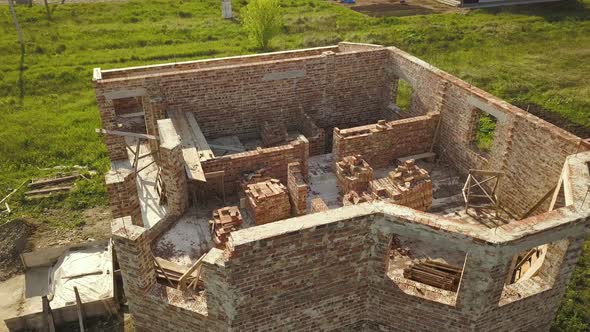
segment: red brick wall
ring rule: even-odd
[[[111,78],[114,74],[105,74],[104,79],[94,82],[100,110],[107,116],[108,107],[101,99],[110,93],[128,89],[144,88],[158,94],[150,97],[162,97],[169,110],[195,112],[199,124],[206,137],[215,137],[229,135],[251,135],[258,132],[259,124],[266,119],[272,119],[288,123],[294,120],[299,110],[303,109],[321,127],[348,127],[377,121],[382,115],[382,98],[384,91],[384,74],[387,52],[383,47],[366,50],[320,54],[315,51],[310,54],[300,58],[275,59],[271,57],[250,58],[246,64],[222,63],[217,67],[189,70],[183,70],[184,66],[179,66],[176,71],[167,70],[142,76]]]
[[[441,111],[441,122],[435,150],[463,173],[467,173],[469,169],[482,169],[506,172],[506,176],[501,179],[498,194],[501,204],[517,215],[522,215],[556,185],[566,156],[575,153],[581,139],[491,95],[400,50],[393,48],[388,48],[392,51],[389,58],[390,69],[388,78],[403,77],[413,85],[415,95],[411,116],[423,114],[433,111]],[[479,153],[473,147],[474,111],[475,107],[497,118],[497,127],[493,144],[487,157]]]
[[[396,158],[425,152],[429,151],[433,139],[438,116],[434,114],[429,115],[394,121],[387,122],[383,125],[375,124],[347,129],[338,130],[334,129],[333,142],[333,160],[336,162],[347,156],[359,154],[374,168],[384,167],[393,163]]]
[[[143,225],[135,175],[129,164],[129,168],[123,168],[123,167],[111,170],[105,177],[106,179],[106,187],[109,200],[109,205],[113,218],[118,218],[130,216],[135,225]]]
[[[202,164],[203,169],[206,174],[219,171],[224,171],[223,181],[226,194],[236,193],[239,182],[244,173],[252,172],[262,168],[269,168],[269,176],[280,180],[282,184],[287,184],[287,176],[288,164],[292,162],[300,162],[302,166],[302,171],[307,175],[307,164],[309,145],[308,141],[297,140],[289,144],[275,147],[255,150],[221,157],[205,161]],[[221,177],[216,177],[207,180],[207,182],[204,186],[206,192],[219,191],[220,185]]]

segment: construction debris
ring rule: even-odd
[[[415,264],[409,267],[404,270],[404,277],[406,278],[432,286],[443,289],[456,292],[462,275],[462,269],[451,265],[432,260],[428,260],[426,261]]]
[[[225,208],[218,209],[213,212],[213,219],[208,222],[211,224],[211,232],[213,240],[217,248],[223,249],[224,248],[230,233],[239,229],[243,221],[239,208],[236,206],[223,207]]]
[[[79,173],[75,172],[68,175],[63,175],[55,177],[49,178],[33,179],[31,183],[28,184],[29,191],[25,192],[26,198],[37,198],[44,197],[53,193],[70,191],[74,187],[74,183],[78,178],[84,177]]]
[[[327,211],[329,210],[329,208],[323,200],[319,197],[316,197],[311,200],[311,213],[313,213]]]
[[[248,212],[254,220],[257,225],[265,224],[290,217],[291,209],[287,188],[276,179],[272,179],[265,181],[248,185],[245,192],[247,200],[247,208]]]
[[[383,199],[387,199],[393,203],[413,208],[418,210],[425,211],[429,210],[432,205],[432,183],[429,175],[427,171],[417,166],[412,159],[404,161],[403,165],[397,167],[394,171],[390,172],[386,178],[379,179],[371,181],[369,187],[371,193]]]
[[[371,202],[379,199],[376,197],[369,193],[365,192],[361,192],[360,194],[355,191],[351,191],[349,192],[343,196],[343,205],[345,206],[354,205],[367,202]]]

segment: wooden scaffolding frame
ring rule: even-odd
[[[505,173],[499,172],[482,170],[470,169],[469,174],[465,183],[462,191],[465,204],[465,212],[468,212],[469,207],[478,208],[494,208],[497,214],[499,207],[499,202],[496,193],[500,178]],[[484,198],[490,201],[486,204],[482,205],[474,205],[471,200],[475,198]],[[488,192],[489,188],[482,186],[487,183],[491,183],[487,186],[491,188],[491,192]]]

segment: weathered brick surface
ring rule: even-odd
[[[306,213],[307,205],[307,195],[309,190],[309,186],[305,182],[301,170],[299,163],[290,163],[288,166],[288,179],[287,186],[289,193],[292,210],[294,216],[302,215]]]
[[[566,156],[575,153],[582,140],[573,135],[491,95],[396,48],[390,48],[388,79],[404,78],[412,84],[418,102],[407,116],[425,115],[434,111],[441,113],[441,121],[436,146],[437,153],[457,167],[459,171],[466,174],[469,169],[485,169],[505,172],[498,189],[498,195],[502,205],[517,215],[522,215],[555,186]],[[484,156],[473,148],[474,113],[476,108],[497,118],[497,125],[494,142],[489,153]],[[580,152],[588,149],[580,147]]]
[[[374,168],[384,167],[391,164],[397,158],[429,151],[434,136],[438,115],[430,115],[394,121],[380,121],[374,124],[346,129],[335,129],[333,137],[333,158],[336,163],[346,156],[360,154]]]
[[[348,47],[345,53],[336,47],[317,51],[306,51],[289,55],[278,54],[240,59],[212,60],[174,66],[173,71],[167,66],[112,72],[102,71],[102,79],[94,81],[99,108],[103,117],[103,128],[112,129],[109,125],[112,100],[108,99],[122,91],[145,89],[150,98],[161,98],[170,111],[194,112],[201,128],[206,137],[216,137],[230,135],[246,136],[258,133],[261,122],[270,119],[288,124],[296,121],[299,110],[303,109],[320,128],[338,126],[344,128],[378,121],[382,112],[382,96],[384,92],[384,71],[387,52],[384,48],[355,49],[354,45]],[[116,157],[121,146],[107,141],[112,157]]]
[[[173,146],[175,147],[160,146],[160,166],[161,177],[165,187],[167,206],[167,211],[168,215],[176,216],[180,216],[186,211],[188,204],[188,186],[184,158],[183,160],[182,150],[180,145]]]
[[[137,187],[135,178],[135,174],[129,163],[130,162],[113,164],[111,169],[105,177],[107,193],[109,200],[109,205],[113,218],[119,218],[127,216],[130,216],[134,225],[143,225]]]
[[[292,162],[300,162],[303,174],[307,174],[309,145],[308,141],[300,137],[300,139],[283,146],[260,149],[230,155],[208,160],[201,164],[205,173],[224,171],[223,182],[227,194],[234,193],[239,189],[239,183],[242,179],[243,174],[255,171],[264,168],[268,170],[268,176],[279,179],[283,183],[287,183],[287,172],[288,164]],[[221,186],[222,177],[218,177],[210,180],[204,185],[206,192],[218,191]]]
[[[152,110],[154,120],[163,115],[164,109],[196,112],[201,127],[209,137],[233,134],[247,136],[257,132],[260,121],[274,118],[292,124],[305,110],[306,129],[298,131],[321,134],[320,129],[343,128],[334,131],[334,158],[361,153],[374,168],[389,165],[395,158],[428,151],[434,140],[437,154],[464,172],[471,168],[497,170],[505,172],[499,191],[500,201],[514,213],[522,214],[562,178],[566,186],[566,207],[491,229],[382,202],[360,204],[232,232],[223,252],[212,248],[202,266],[205,306],[197,309],[190,296],[157,284],[149,246],[153,237],[129,218],[113,222],[113,238],[120,261],[126,292],[138,331],[489,331],[548,331],[589,229],[589,202],[583,203],[590,179],[587,165],[590,153],[581,153],[563,165],[565,157],[575,152],[581,140],[397,49],[366,45],[343,44],[330,48],[103,72],[104,77],[94,82],[104,128],[115,129],[113,97],[144,96],[144,108]],[[443,303],[433,290],[422,290],[419,283],[403,284],[388,276],[389,241],[394,234],[428,243],[435,248],[449,248],[468,253],[456,299]],[[304,138],[295,143],[213,159],[203,163],[204,172],[225,171],[223,187],[233,194],[243,174],[268,166],[272,175],[287,184],[289,163],[299,161],[305,178],[309,154],[322,149]],[[522,251],[549,243],[549,251],[537,276],[505,286],[513,257]],[[488,156],[472,150],[475,108],[497,117],[496,139]],[[181,156],[171,147],[161,153],[169,173],[165,177],[175,187],[172,211],[183,211],[186,197]],[[399,78],[408,81],[414,88],[410,110],[401,115],[387,113]],[[128,158],[120,137],[106,137],[111,160]],[[132,188],[113,184],[113,197]],[[325,206],[312,199],[312,211],[325,210]],[[213,179],[206,189],[219,188]],[[518,297],[511,296],[509,290],[521,291]],[[126,211],[112,200],[121,215]]]

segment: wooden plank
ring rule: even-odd
[[[192,265],[180,278],[178,287],[181,291],[186,289],[186,283],[188,276],[190,276],[201,264],[206,255],[206,253],[205,253]]]
[[[186,166],[187,175],[189,179],[203,182],[207,182],[201,164],[201,159],[194,140],[191,133],[191,130],[186,122],[183,118],[182,113],[172,111],[168,113],[173,123],[175,129],[180,138],[181,142],[183,156]]]
[[[28,184],[28,187],[33,189],[50,185],[55,184],[57,184],[74,180],[82,176],[79,174],[74,174],[76,175],[72,175],[59,178],[51,179],[42,179],[38,181]]]
[[[204,161],[212,159],[215,157],[211,149],[211,145],[208,144],[206,139],[201,130],[196,120],[195,116],[193,112],[185,112],[185,116],[192,131],[193,138],[197,146],[196,146],[199,152],[201,157],[201,161]]]
[[[52,188],[42,189],[33,190],[25,192],[25,195],[38,195],[51,193],[56,192],[68,191],[72,189],[74,187],[72,186],[64,186],[60,187],[56,187]]]
[[[78,289],[75,285],[74,288],[76,303],[78,317],[80,330],[81,332],[85,332],[85,313],[82,301],[81,300]]]
[[[477,175],[492,176],[499,176],[504,175],[504,172],[501,172],[484,170],[470,169],[469,172],[471,174]]]
[[[56,332],[54,319],[53,315],[47,296],[43,296],[42,299],[42,304],[44,320],[46,325],[49,332]]]
[[[134,133],[130,132],[126,132],[113,130],[109,130],[98,128],[94,130],[98,133],[117,136],[130,137],[143,139],[152,140],[159,140],[156,136],[145,134]]]

